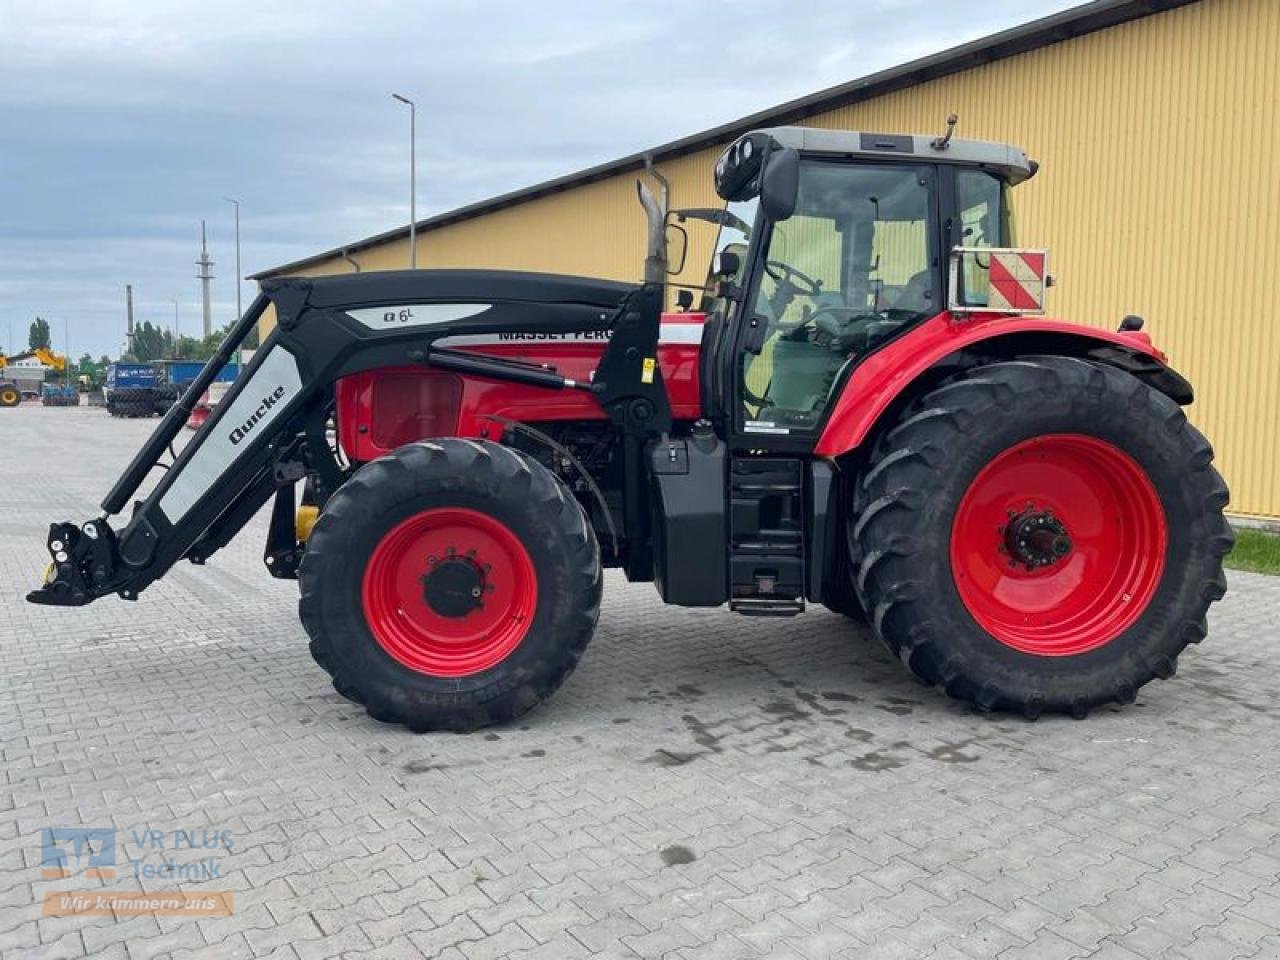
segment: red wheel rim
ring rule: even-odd
[[[977,474],[960,502],[953,521],[950,557],[954,581],[968,612],[995,640],[1022,652],[1043,656],[1070,656],[1108,644],[1134,623],[1151,601],[1162,576],[1167,542],[1166,520],[1159,496],[1143,468],[1130,456],[1110,443],[1081,434],[1052,434],[1021,442],[998,455]]]
[[[374,548],[363,577],[362,596],[365,616],[376,641],[394,659],[416,671],[437,677],[462,677],[490,669],[508,657],[520,644],[534,619],[537,599],[537,578],[531,558],[522,543],[508,527],[485,513],[465,508],[438,508],[417,513],[392,528]]]

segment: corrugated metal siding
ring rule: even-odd
[[[957,111],[963,136],[1016,142],[1044,165],[1040,176],[1015,190],[1020,243],[1048,246],[1059,285],[1049,294],[1052,315],[1111,328],[1127,313],[1143,314],[1154,337],[1198,390],[1192,418],[1212,439],[1232,490],[1233,512],[1280,517],[1280,336],[1269,316],[1273,266],[1280,261],[1280,178],[1273,172],[1280,153],[1280,4],[1272,0],[1206,0],[821,115],[813,125],[898,132],[940,130],[946,114]],[[420,235],[419,262],[426,266],[491,266],[637,279],[643,258],[643,219],[634,196],[633,176],[602,181]],[[713,205],[710,168],[718,151],[705,151],[664,165],[676,206]],[[695,225],[684,282],[700,285],[711,243],[710,228]],[[401,242],[359,254],[363,269],[401,268],[407,261],[407,246]],[[339,272],[350,268],[340,260],[309,272]]]

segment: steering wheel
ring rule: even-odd
[[[764,266],[766,273],[780,283],[786,283],[793,287],[797,293],[807,296],[814,296],[821,292],[821,281],[812,278],[795,268],[780,261],[772,260],[766,260]]]

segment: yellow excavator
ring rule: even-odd
[[[11,364],[33,358],[38,360],[47,367],[57,371],[66,370],[67,358],[46,348],[41,347],[8,357],[0,350],[0,408],[18,406],[22,399],[22,392],[18,384],[6,377],[5,370]]]

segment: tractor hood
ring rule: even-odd
[[[374,304],[381,303],[502,301],[544,304],[568,304],[613,308],[639,285],[600,279],[543,273],[490,270],[407,270],[399,271],[367,272],[311,278],[279,278],[262,281],[263,290],[268,293],[292,286],[309,286],[308,303],[315,308],[340,307],[351,303]]]

